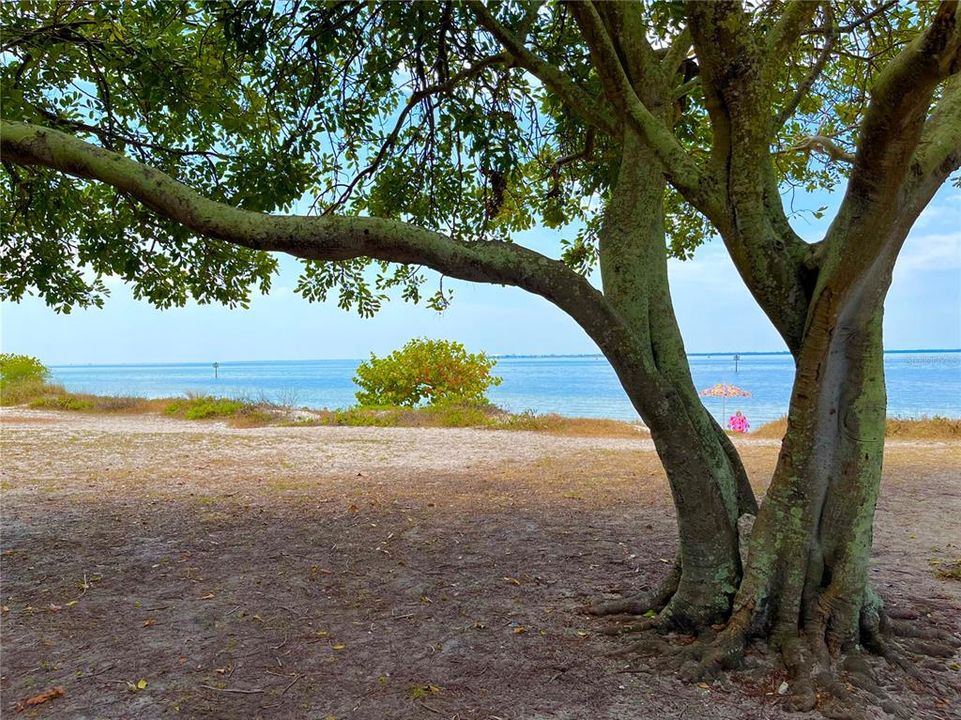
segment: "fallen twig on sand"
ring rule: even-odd
[[[298,675],[281,691],[280,696],[282,696],[297,682],[301,679],[302,675]]]
[[[200,687],[220,692],[244,694],[261,694],[266,691],[263,689],[258,689],[224,688],[220,688],[205,684],[201,684]]]

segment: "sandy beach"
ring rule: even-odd
[[[237,429],[215,422],[190,422],[151,415],[91,415],[2,408],[2,711],[12,715],[18,702],[59,685],[66,693],[22,714],[47,718],[501,718],[800,718],[781,711],[777,690],[784,674],[747,669],[715,684],[688,685],[657,669],[657,658],[610,656],[627,642],[604,634],[611,622],[583,614],[586,602],[652,586],[667,572],[676,545],[673,512],[666,482],[649,438],[565,437],[534,432],[425,428],[273,427]],[[888,441],[871,576],[890,609],[951,633],[961,635],[961,582],[940,578],[936,571],[961,556],[961,442]],[[917,718],[961,718],[961,657],[925,658],[921,683],[876,662],[877,680]],[[775,462],[779,441],[744,438],[736,441],[756,488],[762,491]]]

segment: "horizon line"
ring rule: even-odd
[[[112,363],[98,362],[50,364],[50,368],[77,367],[111,367],[134,366],[186,365],[208,365],[214,362],[221,364],[284,363],[302,363],[343,361],[362,361],[368,358],[335,358],[283,359],[188,361],[149,361]],[[488,353],[489,357],[497,359],[571,358],[600,358],[605,357],[601,352],[594,353],[554,353],[542,354]],[[741,356],[790,356],[788,349],[778,351],[723,351],[686,353],[686,357]],[[883,354],[930,354],[961,353],[961,348],[920,348],[916,349],[884,349]]]

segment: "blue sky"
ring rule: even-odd
[[[567,316],[543,300],[515,289],[445,280],[445,288],[454,288],[454,303],[444,314],[398,301],[389,304],[372,320],[338,309],[334,301],[312,305],[293,293],[299,265],[285,259],[271,295],[255,297],[249,311],[196,305],[161,311],[134,299],[122,284],[110,283],[112,293],[103,309],[79,310],[60,316],[35,298],[0,305],[0,345],[4,352],[29,353],[52,365],[97,363],[202,362],[241,360],[357,358],[388,352],[415,336],[450,338],[464,342],[471,349],[497,354],[556,354],[597,352],[596,346]],[[945,185],[916,224],[899,259],[886,307],[885,344],[888,349],[961,348],[961,190]],[[781,351],[784,345],[745,288],[719,240],[713,240],[700,247],[692,261],[671,263],[671,282],[677,313],[689,352],[752,351]],[[552,255],[558,255],[557,233],[541,229],[519,236],[518,241]],[[831,213],[821,222],[797,220],[797,231],[808,240],[820,239]],[[821,195],[805,199],[804,206],[837,205]]]

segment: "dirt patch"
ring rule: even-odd
[[[21,416],[11,417],[7,412],[0,414],[0,425],[24,425],[47,424],[55,422],[57,418],[40,416]]]
[[[460,430],[320,427],[239,430],[152,417],[99,417],[3,410],[3,419],[2,712],[13,713],[16,703],[61,685],[66,694],[25,710],[21,717],[68,718],[575,718],[784,718],[776,689],[781,676],[746,672],[701,688],[658,672],[656,661],[608,657],[626,641],[603,635],[607,622],[583,615],[582,606],[601,595],[650,587],[666,573],[674,551],[675,524],[665,480],[649,440],[561,437],[535,433]],[[888,603],[954,633],[961,631],[961,582],[938,579],[931,561],[959,556],[956,518],[961,514],[961,445],[890,444],[877,525],[873,577]],[[919,718],[953,718],[961,681],[957,657],[932,661],[923,685],[879,665],[879,678]],[[737,440],[759,489],[774,467],[777,442]]]

